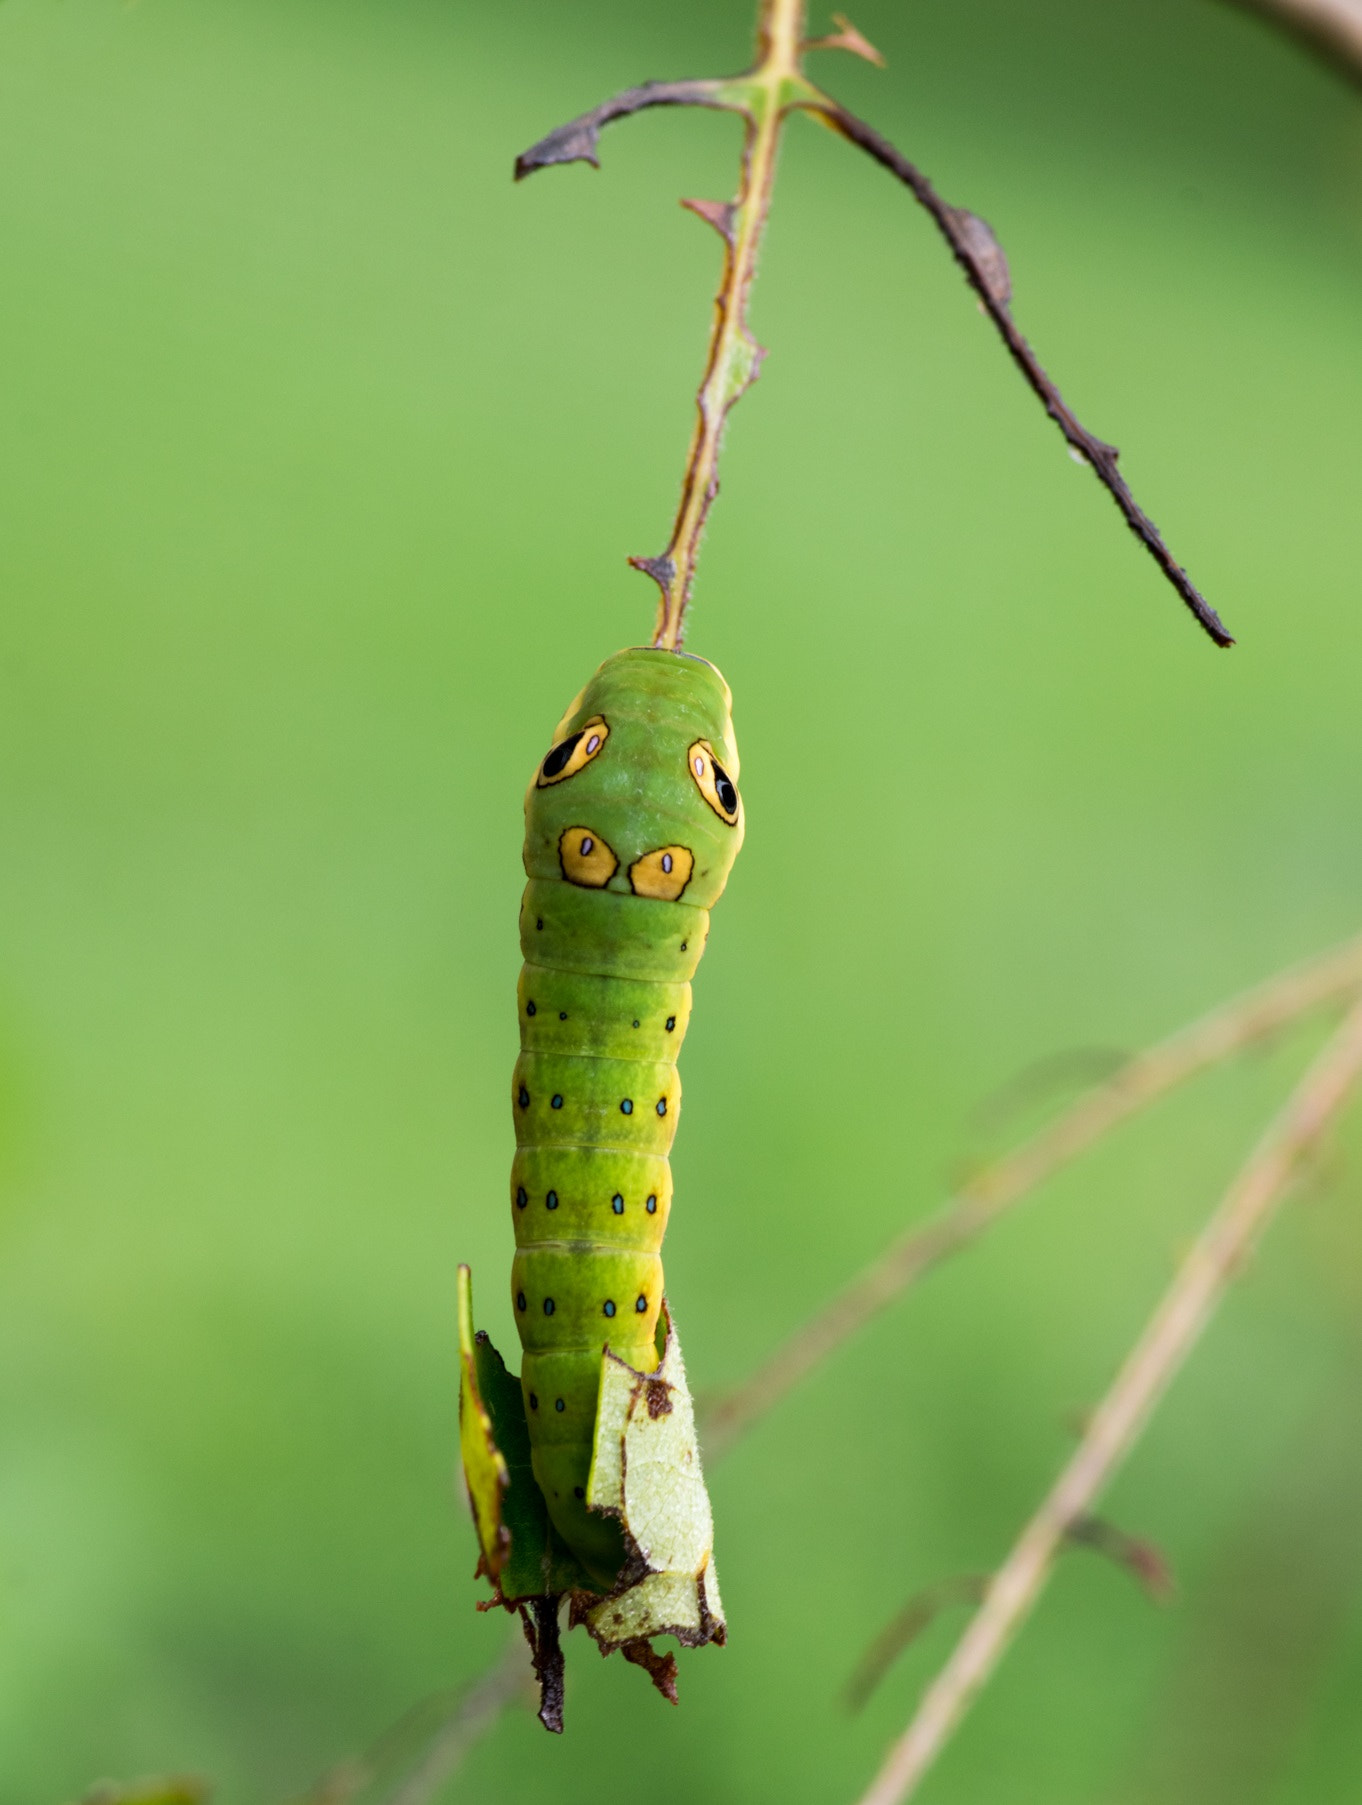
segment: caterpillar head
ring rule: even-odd
[[[562,719],[526,793],[525,867],[530,877],[559,879],[585,887],[710,908],[722,892],[744,834],[729,688],[712,664],[688,654],[633,647],[607,658]]]

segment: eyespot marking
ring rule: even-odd
[[[640,1294],[636,1300],[635,1307],[636,1313],[645,1313],[648,1308],[646,1294]]]
[[[667,1099],[664,1097],[658,1100],[656,1107],[656,1112],[659,1117],[664,1117],[667,1113]]]
[[[554,1314],[556,1308],[554,1299],[551,1297],[545,1297],[543,1304],[543,1311],[546,1316],[550,1316]]]
[[[517,1307],[519,1311],[524,1312],[527,1308],[527,1302],[525,1294],[522,1290],[517,1293]]]
[[[621,1112],[626,1115],[631,1115],[633,1111],[633,1100],[627,1098],[622,1100],[619,1107]]]
[[[522,1209],[527,1208],[528,1198],[527,1190],[522,1186],[517,1188],[516,1202],[518,1207]]]
[[[523,1109],[528,1108],[530,1101],[530,1096],[526,1087],[522,1084],[519,1088],[518,1097],[519,1106]]]
[[[559,838],[559,860],[565,879],[578,886],[598,889],[605,887],[618,868],[619,861],[609,845],[592,829],[575,824],[564,829]]]
[[[617,1192],[611,1199],[613,1213],[619,1215],[623,1214],[625,1206],[623,1196]]]
[[[532,1017],[536,1015],[537,1011],[535,1001],[531,1000],[527,1002],[526,1012],[527,1016]]]
[[[556,1110],[563,1108],[563,1098],[561,1094],[555,1094],[551,1100],[551,1107]]]
[[[550,1190],[547,1194],[545,1200],[547,1209],[551,1211],[557,1209],[559,1205],[559,1199],[556,1190]]]
[[[630,865],[628,874],[631,887],[635,895],[661,901],[676,901],[681,897],[693,874],[695,862],[693,853],[683,845],[668,845],[646,853]]]
[[[616,1306],[613,1300],[606,1300],[603,1306],[603,1313],[608,1318],[613,1318],[616,1313]]]
[[[667,1018],[665,1025],[665,1031],[669,1033],[674,1031],[677,1018],[673,1014]]]
[[[688,766],[698,789],[707,804],[728,826],[736,826],[740,818],[741,806],[736,786],[726,770],[716,757],[710,741],[701,739],[693,743],[688,751]]]
[[[599,754],[608,739],[610,728],[602,716],[594,716],[579,729],[552,748],[541,764],[535,786],[541,788],[563,782],[576,775]]]
[[[656,1213],[657,1207],[657,1199],[656,1195],[649,1195],[646,1202],[646,1209],[649,1214]]]

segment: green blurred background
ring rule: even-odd
[[[0,25],[0,1800],[60,1805],[102,1774],[201,1770],[225,1805],[279,1805],[425,1695],[484,1671],[512,1626],[474,1612],[473,1539],[456,1489],[455,1265],[473,1261],[482,1320],[511,1351],[506,1207],[521,789],[561,709],[602,656],[647,634],[654,594],[622,561],[665,540],[701,359],[718,246],[675,200],[732,192],[737,128],[713,114],[659,113],[612,129],[601,175],[578,167],[511,188],[512,155],[554,124],[632,80],[740,67],[751,35],[746,1],[9,0]],[[753,320],[771,358],[734,420],[689,638],[735,688],[750,833],[697,986],[667,1277],[700,1388],[733,1382],[962,1169],[1034,1120],[980,1105],[1057,1050],[1136,1047],[1233,990],[1362,927],[1356,541],[1362,409],[1362,108],[1355,93],[1255,22],[1208,0],[859,0],[855,16],[891,69],[827,58],[821,75],[997,229],[1012,258],[1021,324],[1243,643],[1213,652],[1016,378],[927,221],[870,162],[802,120],[789,131]],[[851,1800],[959,1626],[938,1623],[854,1721],[837,1697],[863,1646],[911,1590],[997,1559],[1317,1030],[1192,1088],[1114,1140],[862,1335],[713,1474],[730,1647],[683,1657],[681,1711],[572,1637],[566,1738],[509,1714],[449,1788],[449,1799]],[[1159,1612],[1113,1567],[1074,1555],[927,1790],[942,1805],[1329,1805],[1362,1790],[1362,1247],[1355,1128],[1236,1293],[1112,1495],[1111,1515],[1167,1550],[1182,1600]]]

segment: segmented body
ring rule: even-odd
[[[744,834],[728,688],[715,668],[687,654],[632,648],[606,660],[565,717],[526,797],[525,892],[519,921],[524,962],[518,993],[522,1049],[511,1087],[517,1144],[510,1185],[516,1244],[511,1290],[524,1353],[521,1379],[535,1474],[557,1531],[600,1584],[613,1581],[624,1555],[617,1524],[586,1508],[603,1346],[642,1371],[653,1371],[664,1280],[660,1251],[673,1198],[669,1156],[681,1105],[677,1058],[692,1006],[690,982],[705,946],[710,908],[721,893]]]

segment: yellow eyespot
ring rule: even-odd
[[[599,715],[591,718],[582,727],[555,746],[543,761],[538,775],[536,787],[546,787],[562,782],[575,775],[595,758],[603,748],[610,732],[609,724]]]
[[[675,844],[649,852],[630,865],[628,872],[631,888],[636,895],[657,900],[675,901],[681,896],[691,878],[694,868],[694,857],[690,849]]]
[[[619,862],[609,845],[589,827],[573,826],[564,830],[559,839],[560,864],[565,878],[570,882],[584,887],[603,888],[617,870]]]
[[[728,774],[716,758],[709,742],[702,739],[695,742],[688,748],[687,761],[691,776],[705,801],[729,826],[737,825],[740,813],[740,803],[736,787]]]

